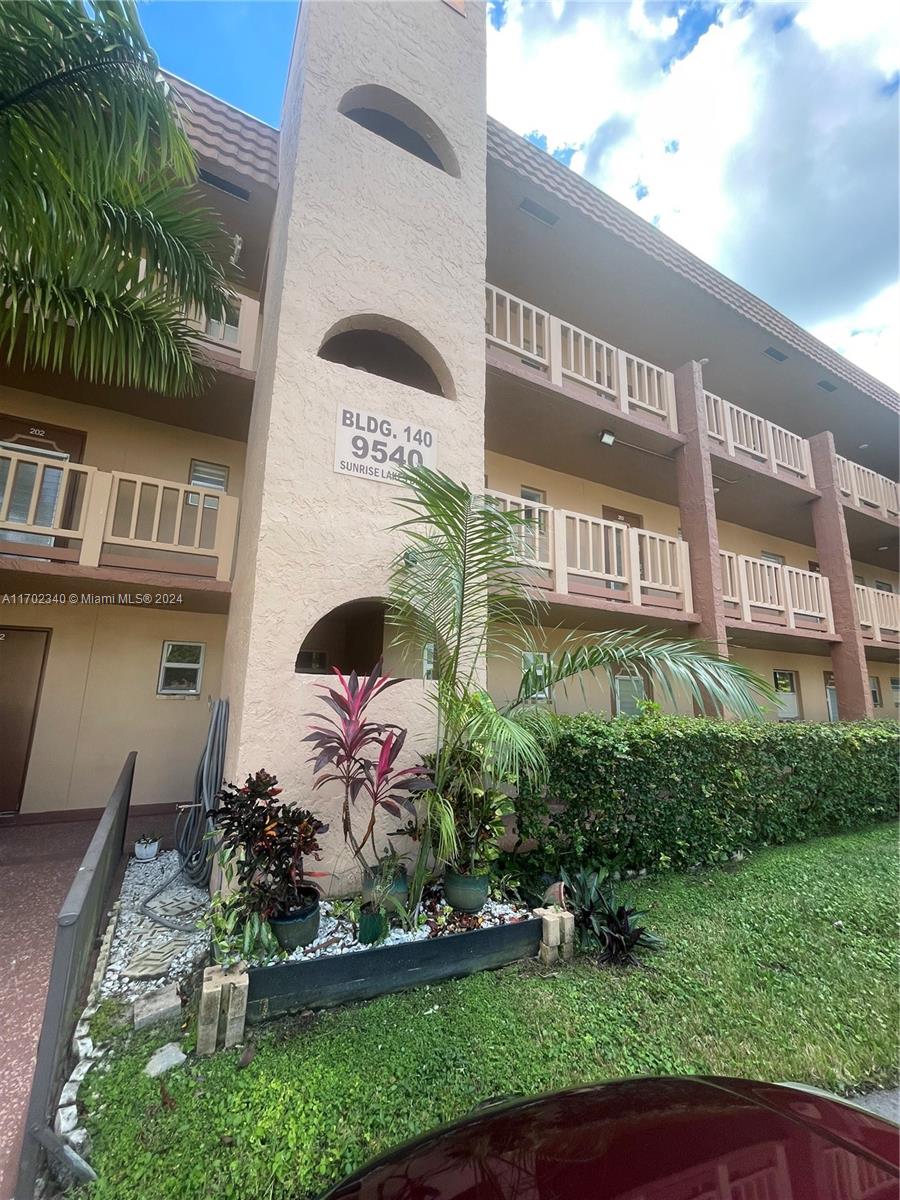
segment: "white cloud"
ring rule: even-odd
[[[491,113],[521,133],[541,131],[551,148],[580,145],[570,164],[637,213],[819,334],[871,370],[896,378],[898,364],[889,362],[889,285],[897,278],[897,104],[884,90],[900,65],[900,6],[876,0],[850,5],[843,0],[817,0],[805,6],[727,4],[706,31],[700,6],[683,3],[676,17],[658,5],[582,2],[552,7],[509,0],[505,28],[489,31],[488,106]],[[850,335],[850,330],[871,326],[883,333]],[[870,304],[874,306],[864,322],[855,319]]]
[[[900,285],[895,283],[886,288],[854,312],[835,317],[812,328],[812,333],[871,374],[900,390]]]

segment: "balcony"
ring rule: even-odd
[[[549,381],[559,387],[566,379],[584,385],[615,403],[623,413],[647,416],[658,421],[664,427],[677,432],[673,374],[605,342],[496,287],[486,285],[485,331],[488,342],[512,353],[546,375]]]
[[[230,578],[238,512],[238,498],[214,490],[122,472],[103,472],[91,466],[2,449],[0,453],[0,554],[92,567],[106,566],[174,573],[226,580]]]
[[[720,554],[723,598],[726,616],[744,623],[781,627],[787,630],[807,630],[834,634],[829,583],[827,578],[817,573],[723,550]]]
[[[807,440],[792,432],[733,404],[710,392],[704,392],[708,435],[711,440],[721,446],[730,457],[744,455],[769,468],[773,474],[790,476],[813,486],[810,452]]]
[[[900,489],[894,481],[841,456],[836,456],[838,483],[846,502],[859,509],[890,520],[896,520],[900,512]]]
[[[855,588],[858,620],[865,639],[877,642],[886,642],[891,645],[900,642],[900,595],[857,584]]]
[[[515,531],[521,560],[535,571],[533,582],[558,596],[588,596],[602,602],[604,607],[624,605],[690,614],[692,606],[688,545],[681,539],[580,513],[554,508],[490,490],[486,495],[500,510],[515,512],[524,519]]]

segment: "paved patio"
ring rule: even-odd
[[[0,827],[0,927],[12,952],[0,977],[0,1046],[4,1047],[0,1067],[0,1200],[11,1200],[16,1176],[23,1120],[28,1099],[53,950],[56,916],[96,827],[96,820],[73,822]],[[131,816],[126,834],[126,846],[145,833],[158,832],[164,835],[164,845],[171,845],[172,816]]]

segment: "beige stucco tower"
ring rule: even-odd
[[[483,5],[432,0],[304,0],[299,16],[282,120],[279,193],[271,241],[259,369],[248,448],[236,571],[226,645],[223,692],[232,702],[226,774],[237,778],[261,766],[278,774],[290,799],[311,803],[305,727],[325,665],[365,665],[380,642],[380,619],[366,603],[329,617],[340,606],[383,597],[398,535],[388,529],[399,517],[396,485],[378,478],[411,453],[475,487],[482,481],[485,356],[482,315],[485,260],[485,41]],[[421,679],[411,679],[392,690],[388,715],[422,736],[430,723]],[[341,872],[347,864],[337,822],[328,837],[327,858]],[[316,793],[315,806],[333,818],[335,800]],[[297,672],[298,651],[311,647]]]

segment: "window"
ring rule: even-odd
[[[876,579],[874,583],[875,589],[884,592],[893,593],[894,589],[892,584],[887,582]]]
[[[628,675],[617,675],[615,679],[614,700],[616,716],[635,717],[640,714],[640,703],[646,699],[646,689],[644,680],[640,676]]]
[[[211,340],[234,346],[238,344],[240,305],[229,305],[226,310],[224,321],[206,318],[204,329],[206,337]]]
[[[883,706],[881,687],[880,679],[876,676],[869,676],[869,684],[872,701],[874,707],[879,708]]]
[[[854,584],[861,586],[865,586],[865,580],[863,576],[855,573],[854,578]]]
[[[900,677],[892,677],[890,682],[893,702],[896,708],[900,708]]]
[[[163,647],[158,682],[157,695],[200,695],[203,666],[205,652],[205,645],[201,643],[165,641]]]
[[[327,674],[328,670],[328,657],[326,652],[300,649],[295,662],[295,673]]]
[[[318,355],[323,360],[384,378],[431,394],[453,398],[455,391],[449,369],[433,346],[412,327],[383,315],[368,313],[345,318],[332,327],[319,348]]]
[[[766,551],[761,551],[760,558],[768,562],[780,565],[785,565],[785,558],[783,555]]]
[[[795,721],[800,719],[799,689],[796,672],[788,670],[774,670],[773,676],[778,712],[778,721]]]
[[[520,498],[533,504],[546,505],[546,494],[543,490],[536,489],[523,485],[520,489]]]
[[[809,571],[814,573],[821,574],[821,570],[819,562],[815,560],[808,560],[808,567]]]
[[[839,716],[837,693],[833,673],[825,670],[824,675],[827,714],[829,722],[838,722]]]
[[[534,693],[533,700],[550,700],[550,689],[547,683],[550,672],[550,655],[545,652],[523,652],[522,659],[523,672],[534,670],[536,682],[543,685],[540,690]]]
[[[422,663],[422,676],[423,680],[433,680],[437,678],[435,671],[435,643],[428,643],[423,646]]]
[[[227,490],[229,471],[227,466],[201,460],[191,459],[189,481],[190,485],[210,490],[219,490],[223,492]]]

